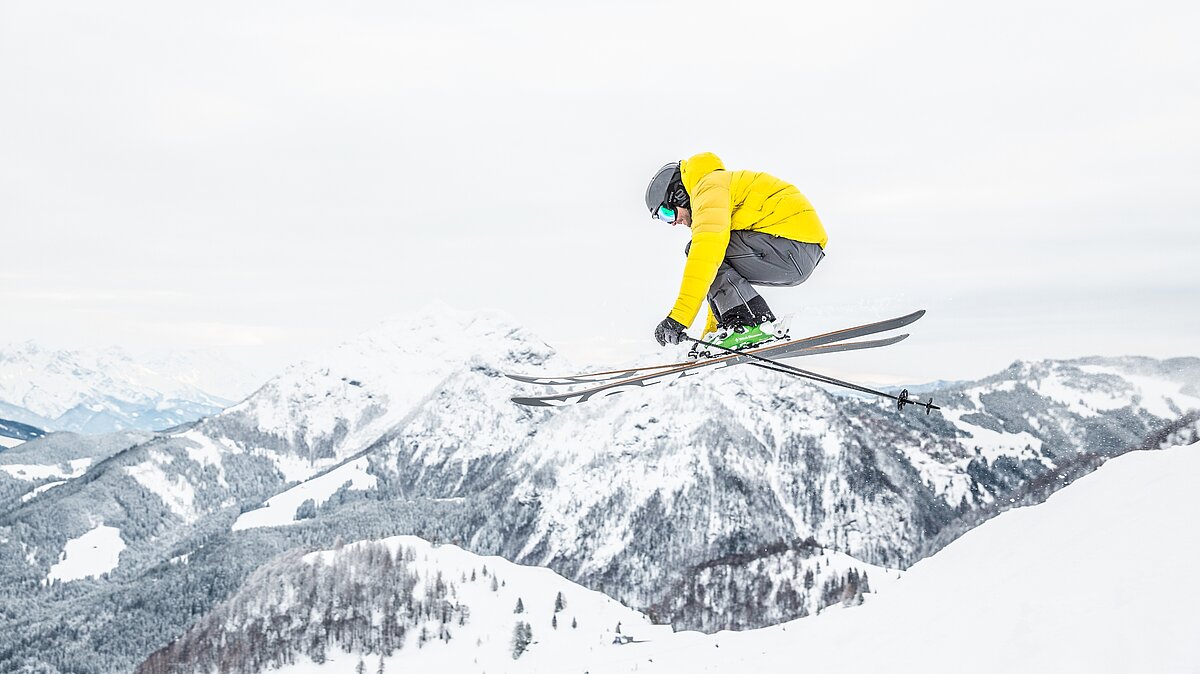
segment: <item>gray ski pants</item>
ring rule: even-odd
[[[732,231],[724,259],[708,292],[708,299],[718,316],[739,305],[745,305],[759,293],[752,286],[796,286],[807,280],[826,254],[818,244],[800,242],[759,232],[737,230]],[[685,248],[685,254],[690,251],[691,241]]]

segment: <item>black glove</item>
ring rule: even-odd
[[[662,347],[668,343],[673,344],[677,344],[684,340],[686,336],[686,327],[682,324],[672,318],[668,317],[659,323],[655,330],[655,338]]]

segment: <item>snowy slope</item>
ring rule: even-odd
[[[870,573],[891,582],[882,593],[867,596],[861,609],[832,608],[813,618],[745,632],[674,633],[602,595],[585,590],[547,570],[477,556],[450,545],[434,546],[414,537],[398,537],[382,541],[394,558],[406,558],[419,580],[412,595],[420,596],[439,574],[446,584],[450,620],[418,622],[392,652],[344,646],[349,642],[362,643],[372,628],[346,629],[314,658],[304,653],[278,672],[305,674],[350,671],[361,661],[369,671],[389,671],[626,673],[633,672],[791,673],[796,671],[889,672],[971,671],[976,672],[1190,672],[1200,670],[1200,616],[1193,610],[1200,600],[1200,587],[1188,581],[1200,549],[1199,507],[1190,493],[1192,478],[1200,469],[1200,444],[1154,452],[1136,452],[1120,457],[1038,506],[1010,511],[973,530],[935,556],[916,564],[898,581],[879,568]],[[174,657],[216,641],[238,648],[208,631],[218,624],[237,638],[252,624],[295,626],[291,604],[328,575],[344,581],[366,570],[345,563],[368,542],[304,556],[307,565],[322,561],[312,572],[268,570],[269,584],[252,581],[218,612],[160,658],[176,667],[191,663]],[[511,634],[518,621],[535,625],[529,648],[514,659]],[[558,592],[566,598],[564,611],[554,612]],[[269,632],[261,637],[275,645],[283,638]],[[513,612],[519,597],[523,611]]]
[[[269,499],[263,507],[242,514],[233,524],[233,531],[265,526],[282,526],[294,524],[301,506],[310,500],[314,508],[322,506],[338,489],[345,488],[362,490],[375,487],[376,478],[367,472],[368,462],[364,457],[341,465],[319,476],[306,481]]]
[[[269,382],[247,400],[227,410],[215,421],[198,429],[214,435],[229,427],[249,429],[278,441],[279,448],[315,462],[341,460],[368,447],[401,422],[448,377],[482,359],[514,366],[535,366],[546,361],[554,351],[528,333],[498,314],[471,314],[439,306],[409,320],[388,322],[309,361],[299,363]]]
[[[888,592],[871,597],[861,609],[831,611],[817,618],[741,633],[679,634],[651,644],[633,645],[619,659],[588,664],[591,673],[640,672],[794,672],[798,661],[811,671],[900,672],[960,671],[1008,673],[1020,671],[1069,672],[1200,672],[1200,585],[1192,581],[1200,551],[1200,503],[1193,497],[1195,476],[1200,473],[1200,444],[1157,452],[1136,452],[1120,457],[1037,506],[1010,511],[974,529],[936,555],[913,566]]]
[[[58,562],[50,570],[44,582],[68,582],[85,578],[97,577],[118,567],[120,554],[126,547],[121,537],[119,529],[103,525],[99,525],[84,534],[67,542]]]
[[[151,438],[152,434],[141,431],[123,431],[106,435],[83,436],[68,432],[59,432],[32,439],[0,453],[0,512],[11,506],[29,501],[34,497],[66,482],[81,477],[94,465],[126,449]]]
[[[138,672],[153,672],[160,661],[179,671],[197,665],[195,643],[205,644],[223,630],[224,650],[234,654],[253,647],[252,633],[272,650],[260,649],[260,657],[296,662],[273,670],[283,674],[350,673],[361,659],[375,672],[383,659],[385,671],[485,671],[558,672],[568,662],[598,658],[601,653],[623,647],[613,641],[660,639],[672,633],[669,627],[651,625],[646,617],[597,592],[587,590],[546,569],[516,565],[501,558],[477,556],[453,545],[435,546],[417,537],[402,536],[309,554],[296,561],[281,559],[247,581],[242,589],[167,650],[156,654]],[[326,610],[324,601],[332,597],[327,614],[330,631],[295,632],[296,621],[285,619],[290,614]],[[381,612],[371,611],[368,621],[353,618],[347,605],[355,595],[392,608],[392,622]],[[531,635],[527,649],[514,659],[513,636],[517,624],[527,624]],[[367,644],[374,644],[372,656],[360,652]],[[313,651],[313,639],[330,643]],[[425,601],[414,614],[413,602]],[[380,586],[380,577],[392,581]],[[439,607],[427,615],[429,605]],[[400,635],[388,641],[387,633]]]
[[[546,673],[586,670],[590,663],[616,660],[633,643],[670,643],[674,632],[598,592],[590,591],[544,568],[518,565],[498,557],[476,555],[451,544],[435,545],[414,536],[399,536],[377,541],[365,541],[302,556],[299,565],[286,558],[268,565],[233,596],[164,651],[157,653],[138,672],[155,672],[158,663],[167,663],[177,672],[203,670],[204,664],[191,659],[216,638],[223,644],[206,658],[219,660],[219,651],[240,652],[249,632],[275,648],[282,643],[297,663],[272,670],[285,674],[329,674],[354,670],[360,660],[376,672],[381,662],[385,671],[413,671]],[[332,605],[346,607],[354,595],[385,606],[394,606],[401,620],[412,620],[403,637],[385,647],[377,645],[386,616],[373,610],[365,624],[343,615],[329,614],[329,620],[351,626],[297,634],[294,627],[304,624],[285,617],[323,609],[314,588],[342,583],[344,596],[336,595]],[[442,616],[404,615],[407,601],[390,603],[379,596],[395,590],[394,583],[372,586],[372,578],[388,574],[402,586],[410,576],[414,587],[400,596],[422,597],[439,585],[436,596],[446,605]],[[823,556],[826,574],[835,574],[857,564],[856,560],[831,552]],[[514,656],[513,627],[525,622],[532,632],[526,649]],[[870,568],[882,587],[892,587],[896,575],[879,568]],[[323,639],[331,632],[340,634],[314,654],[310,646],[312,638]],[[290,659],[280,652],[262,653],[263,659]],[[381,550],[386,550],[391,559],[378,562]],[[393,566],[404,567],[398,576]]]
[[[190,384],[136,362],[120,349],[68,351],[43,349],[30,342],[0,350],[0,412],[3,416],[50,430],[98,433],[126,429],[158,430],[190,421],[218,411],[228,405],[229,401],[210,394]]]

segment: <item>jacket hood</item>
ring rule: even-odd
[[[715,171],[725,170],[723,162],[714,153],[706,152],[695,155],[688,159],[680,161],[680,167],[683,184],[689,195],[694,194],[694,190],[702,178]]]

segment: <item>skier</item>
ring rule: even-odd
[[[673,225],[681,224],[691,229],[691,239],[685,250],[687,257],[680,292],[672,310],[654,331],[660,345],[681,343],[707,295],[709,308],[704,341],[713,341],[707,336],[714,332],[717,345],[731,349],[749,348],[775,339],[773,323],[775,316],[753,286],[795,286],[807,281],[823,257],[828,236],[809,201],[796,187],[766,173],[742,170],[726,171],[720,159],[712,153],[703,153],[665,166],[654,175],[646,191],[646,203],[652,217]]]

